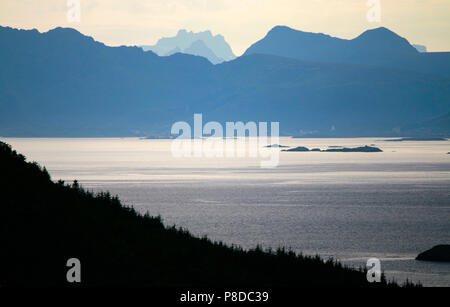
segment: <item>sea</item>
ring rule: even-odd
[[[186,229],[196,236],[206,236],[213,240],[248,248],[259,246],[275,249],[281,247],[308,255],[319,255],[325,259],[332,258],[352,267],[365,267],[368,259],[377,257],[387,278],[402,283],[408,279],[426,286],[450,286],[450,263],[426,262],[414,260],[418,254],[438,244],[450,244],[450,145],[450,141],[393,141],[387,138],[300,138],[280,137],[279,144],[291,147],[301,146],[322,149],[371,145],[380,148],[384,152],[284,152],[282,148],[271,148],[277,159],[277,165],[271,168],[261,167],[261,161],[268,158],[247,155],[240,157],[195,155],[178,157],[173,151],[173,140],[133,138],[0,138],[31,161],[35,161],[46,167],[54,180],[63,180],[69,183],[77,179],[83,187],[95,191],[109,191],[140,212],[160,215],[167,226],[174,225]]]

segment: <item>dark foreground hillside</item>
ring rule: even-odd
[[[245,251],[191,236],[188,232],[165,227],[159,218],[138,215],[133,209],[122,206],[119,200],[107,193],[95,195],[80,188],[76,182],[70,186],[61,182],[53,183],[46,170],[34,163],[25,162],[25,157],[12,150],[9,145],[0,142],[0,190],[1,194],[0,209],[0,287],[21,286],[72,286],[66,280],[68,258],[78,258],[81,262],[81,286],[207,286],[211,287],[230,286],[264,286],[273,287],[324,286],[348,286],[361,287],[368,286],[365,273],[345,268],[332,261],[325,262],[317,257],[297,256],[293,253],[280,251],[270,253],[259,250]],[[383,281],[379,286],[396,286]]]

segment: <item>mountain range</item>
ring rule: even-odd
[[[171,125],[178,120],[191,121],[194,113],[202,113],[205,121],[279,121],[282,135],[317,137],[324,136],[449,136],[450,88],[448,53],[419,53],[404,39],[383,27],[367,31],[354,40],[342,40],[321,34],[306,33],[285,27],[276,27],[262,40],[251,46],[242,57],[215,65],[203,57],[179,53],[163,57],[139,47],[109,47],[71,28],[59,28],[43,33],[33,30],[21,30],[0,26],[0,115],[0,136],[169,136]]]
[[[450,76],[450,52],[421,53],[404,38],[384,27],[374,29],[366,31],[352,40],[342,39],[319,33],[310,33],[296,30],[283,26],[276,26],[264,38],[254,44],[246,50],[245,55],[256,54],[267,54],[293,58],[306,61],[339,63],[365,65],[395,68],[442,75]]]
[[[161,56],[169,56],[178,53],[182,53],[205,57],[213,64],[217,64],[235,59],[236,57],[222,35],[217,35],[213,36],[209,30],[197,33],[191,31],[189,32],[183,29],[178,31],[177,35],[173,37],[167,37],[159,39],[156,45],[150,46],[141,46],[146,51],[152,51]]]

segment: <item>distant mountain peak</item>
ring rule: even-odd
[[[287,33],[299,35],[313,36],[320,37],[327,37],[332,38],[332,36],[322,33],[320,33],[308,32],[291,28],[287,26],[282,25],[278,25],[274,27],[268,32],[268,35],[273,34]]]
[[[209,30],[195,33],[195,32],[184,29],[179,29],[175,37],[164,37],[159,39],[156,45],[150,46],[141,46],[145,51],[150,50],[161,56],[173,54],[174,51],[190,54],[195,51],[195,55],[204,57],[211,61],[214,64],[232,60],[236,58],[227,42],[225,41],[224,36],[219,34],[215,35]],[[203,41],[204,46],[199,45],[196,41]]]
[[[70,44],[76,44],[81,41],[84,41],[95,42],[94,38],[93,37],[84,35],[77,30],[73,28],[59,27],[55,28],[43,33],[44,36],[55,37],[56,37],[61,40],[65,43]],[[101,45],[105,45],[102,42]]]
[[[367,30],[360,35],[354,39],[352,41],[356,44],[360,43],[367,47],[367,49],[371,49],[375,53],[383,53],[387,56],[395,57],[400,56],[408,56],[412,54],[417,54],[418,52],[406,39],[400,36],[394,32],[384,27],[380,27],[368,30]]]
[[[357,37],[351,40],[338,38],[322,33],[317,33],[305,32],[285,26],[276,26],[270,30],[265,37],[248,48],[244,55],[259,53],[293,58],[307,61],[347,63],[354,64],[377,64],[398,57],[414,55],[418,53],[414,47],[410,45],[408,41],[387,28],[383,27],[367,30]]]
[[[56,33],[73,34],[82,35],[79,31],[73,28],[61,27],[57,27],[55,28],[50,30],[44,33]]]
[[[185,53],[198,56],[202,56],[206,58],[212,63],[220,63],[224,61],[224,60],[216,56],[214,52],[206,45],[204,41],[200,40],[195,40],[190,47],[184,50]]]
[[[388,38],[401,39],[406,40],[394,32],[385,27],[380,27],[371,29],[365,31],[356,38],[354,39],[365,38]]]
[[[274,26],[269,32],[270,34],[270,32],[285,31],[297,31],[287,26],[283,25],[276,25],[278,26]]]
[[[189,31],[185,29],[181,29],[177,31],[177,36],[184,35],[189,35],[204,34],[208,35],[212,37],[213,36],[211,31],[209,30],[202,31],[198,32]]]
[[[394,32],[387,28],[383,26],[375,28],[372,29],[369,29],[362,33],[388,33],[398,35],[394,33]]]

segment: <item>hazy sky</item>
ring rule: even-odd
[[[156,43],[157,39],[163,36],[174,36],[179,28],[196,31],[210,30],[215,34],[223,34],[235,53],[240,56],[252,43],[262,38],[274,25],[286,25],[300,30],[325,33],[342,38],[353,38],[366,29],[385,26],[414,43],[426,45],[430,51],[450,51],[450,0],[380,0],[381,8],[381,22],[368,22],[366,16],[368,9],[367,0],[177,0],[79,0],[81,4],[81,22],[70,23],[67,19],[67,0],[0,0],[0,25],[26,29],[36,28],[43,32],[58,26],[77,28],[81,32],[109,45],[147,45]]]

